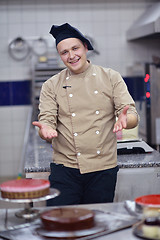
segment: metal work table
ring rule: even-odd
[[[112,216],[116,216],[119,218],[123,221],[124,220],[130,222],[132,222],[129,228],[127,228],[99,237],[95,239],[102,240],[113,240],[117,239],[122,240],[126,239],[129,240],[136,240],[139,238],[134,235],[132,231],[132,227],[133,223],[137,223],[139,221],[135,217],[131,216],[125,208],[123,202],[119,203],[114,203],[100,204],[76,205],[76,207],[86,208],[95,210],[99,210],[107,213],[110,219]],[[9,227],[25,223],[26,220],[19,218],[18,219],[15,215],[16,211],[21,209],[11,209],[5,210],[7,209],[1,209],[0,212],[1,217],[0,220],[0,231],[2,231],[6,230],[6,227]],[[27,233],[25,233],[25,229],[24,228],[20,230],[17,229],[14,237],[14,240],[19,240],[22,236],[23,233],[23,239],[27,239]],[[43,238],[36,237],[38,236],[33,232],[32,233],[28,233],[28,239],[34,240],[43,239]],[[49,206],[44,208],[39,208],[40,211],[49,210]],[[31,221],[32,225],[38,220],[36,219]],[[13,238],[9,238],[10,234],[11,233],[7,233],[8,238],[5,239],[11,239]],[[7,212],[7,219],[6,216],[6,210]],[[2,238],[0,237],[0,239],[4,239]],[[39,218],[38,221],[40,221]],[[1,237],[1,232],[0,235]]]

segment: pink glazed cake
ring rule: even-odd
[[[38,198],[46,195],[50,193],[49,192],[50,184],[48,180],[42,179],[15,179],[17,180],[12,180],[4,182],[0,185],[1,194],[2,198],[15,199],[27,199]]]

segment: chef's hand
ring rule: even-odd
[[[129,108],[128,104],[127,106],[125,106],[122,112],[119,116],[117,121],[116,122],[114,126],[113,132],[116,132],[121,131],[121,130],[126,128],[127,126],[127,112]]]
[[[37,121],[32,122],[33,125],[39,127],[39,134],[42,139],[47,140],[51,140],[53,138],[58,136],[58,135],[57,131],[53,129],[45,124],[43,124]]]

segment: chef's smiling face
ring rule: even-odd
[[[88,48],[87,50],[87,45],[82,43],[82,41],[76,38],[67,38],[58,43],[57,48],[59,54],[64,64],[69,68],[72,73],[77,74],[84,72],[87,69],[89,64],[87,60],[87,54]]]

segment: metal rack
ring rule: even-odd
[[[60,71],[64,69],[62,67],[58,67],[58,65],[53,62],[39,62],[35,64],[32,70],[32,101],[33,109],[32,120],[34,120],[34,121],[38,119],[39,110],[38,109],[40,92],[42,85],[45,81],[54,75],[60,72]]]

